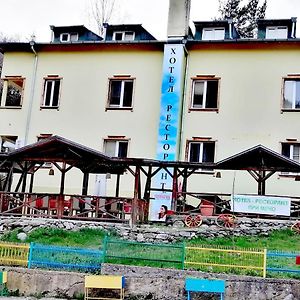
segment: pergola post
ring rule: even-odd
[[[115,197],[119,197],[120,183],[120,174],[117,174],[116,186]]]
[[[138,166],[136,166],[136,168],[134,176],[135,180],[134,181],[134,195],[132,205],[132,212],[131,217],[132,221],[132,225],[135,225],[137,221],[138,209],[138,198],[140,182],[140,167]]]
[[[178,176],[177,171],[178,171],[177,167],[174,167],[173,171],[173,175],[172,190],[172,198],[171,209],[176,211],[177,203],[178,187]]]
[[[89,174],[88,172],[84,172],[83,177],[82,191],[82,195],[87,195],[88,193],[88,188],[89,178]]]
[[[64,208],[64,188],[65,182],[66,166],[66,162],[63,162],[62,164],[62,168],[60,169],[61,173],[61,177],[60,192],[58,196],[57,203],[57,214],[58,218],[61,218],[63,216]]]

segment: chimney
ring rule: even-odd
[[[168,23],[168,27],[167,31],[168,39],[180,39],[184,38],[188,36],[189,28],[189,20],[190,14],[191,0],[169,0],[169,8]]]

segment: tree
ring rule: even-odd
[[[10,36],[4,35],[1,31],[0,34],[0,43],[13,42],[19,41],[19,37],[17,36]],[[1,78],[2,69],[3,63],[3,54],[4,53],[0,52],[0,78]],[[2,91],[2,82],[0,79],[0,99],[1,99]]]
[[[248,2],[244,4],[245,0],[219,0],[219,7],[220,19],[226,19],[231,18],[235,24],[238,32],[242,38],[251,38],[255,36],[255,31],[257,27],[257,19],[264,19],[267,6],[267,0],[259,1],[261,0],[248,0]]]
[[[90,0],[90,5],[89,10],[90,16],[93,22],[96,23],[97,28],[99,36],[103,36],[104,30],[103,23],[108,23],[109,21],[112,17],[116,7],[116,0]]]

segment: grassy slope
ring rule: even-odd
[[[279,231],[275,231],[268,236],[258,236],[236,237],[228,237],[212,239],[198,238],[192,240],[186,241],[187,246],[209,245],[213,246],[214,245],[231,247],[254,248],[266,248],[272,250],[295,251],[300,252],[300,236],[288,230],[283,230]],[[99,248],[101,245],[106,232],[94,229],[84,229],[77,231],[68,231],[60,229],[47,228],[40,228],[29,233],[26,242],[32,242],[51,245],[59,245],[89,248]],[[18,231],[15,230],[2,236],[0,240],[10,242],[20,242],[17,238]]]

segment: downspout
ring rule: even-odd
[[[296,27],[297,17],[292,17],[291,19],[292,23],[292,27],[291,38],[296,38]]]
[[[25,132],[24,145],[27,145],[31,119],[32,111],[34,96],[35,86],[37,70],[38,62],[38,55],[34,48],[35,43],[32,39],[32,41],[30,41],[30,46],[33,53],[35,57],[34,60],[34,62],[32,74],[31,87],[30,94],[28,111],[27,116],[26,124],[25,128]]]
[[[229,29],[229,39],[233,39],[233,25],[232,22],[233,24],[233,19],[228,19]]]

